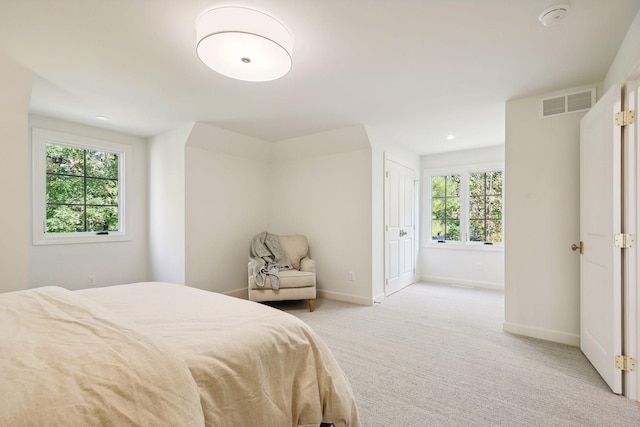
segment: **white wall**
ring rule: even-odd
[[[640,12],[638,12],[627,33],[610,68],[605,77],[603,84],[605,91],[615,84],[624,84],[625,81],[631,79],[640,79]]]
[[[371,255],[372,269],[372,295],[374,300],[379,301],[384,299],[385,293],[385,273],[384,269],[385,261],[385,250],[384,245],[385,231],[384,193],[385,181],[384,175],[385,165],[385,155],[390,159],[414,170],[416,179],[420,181],[420,157],[414,153],[404,149],[395,141],[391,139],[385,134],[371,127],[366,127],[367,132],[371,146],[371,174],[370,179],[372,212],[371,229],[372,251]],[[418,192],[416,203],[416,236],[420,233],[419,211],[420,201],[420,192]],[[419,239],[416,239],[415,253],[416,270],[418,267]]]
[[[191,131],[186,145],[184,158],[186,231],[185,236],[186,284],[200,288],[242,296],[246,296],[248,250],[251,239],[260,232],[267,231],[277,234],[303,234],[308,237],[312,256],[317,262],[318,291],[320,295],[363,304],[371,304],[371,153],[366,132],[362,125],[271,143],[197,122]],[[348,281],[349,271],[355,272],[356,281]]]
[[[193,127],[192,123],[154,137],[149,141],[149,192],[148,196],[149,210],[148,226],[149,230],[149,272],[150,280],[185,284],[185,146],[190,133]]]
[[[504,251],[496,248],[461,249],[431,248],[422,246],[421,251],[419,268],[420,280],[432,283],[441,283],[500,290],[504,289]]]
[[[133,150],[133,159],[126,159],[133,162],[133,176],[127,189],[129,203],[127,207],[128,215],[127,234],[131,237],[131,241],[99,243],[46,245],[30,245],[29,256],[29,287],[55,285],[75,290],[87,287],[89,276],[94,276],[97,286],[129,283],[147,280],[148,244],[147,231],[147,143],[146,139],[55,119],[33,115],[29,117],[29,128],[39,128],[110,141],[131,146]],[[32,240],[32,230],[29,226],[28,240]]]
[[[278,234],[305,234],[309,240],[310,252],[317,264],[317,286],[319,295],[362,304],[372,304],[371,285],[372,281],[371,192],[371,151],[366,131],[363,126],[354,126],[277,142],[272,170],[272,215],[271,232]],[[355,281],[349,281],[347,275],[351,271],[355,273]]]
[[[504,162],[505,158],[505,145],[494,146],[476,149],[454,151],[438,154],[422,156],[420,160],[422,169],[430,169],[454,167],[468,165],[486,164],[489,163],[491,164]]]
[[[504,247],[497,246],[487,247],[452,248],[429,245],[430,241],[422,232],[421,237],[421,247],[419,259],[419,272],[421,279],[432,282],[464,285],[497,289],[504,289]],[[479,149],[458,151],[439,154],[423,156],[421,160],[422,170],[460,167],[464,166],[488,164],[489,165],[504,164],[505,154],[503,145]],[[424,175],[423,179],[422,192],[423,200],[421,214],[424,230],[428,228],[424,221],[428,221],[429,203],[425,196],[429,183],[424,181]],[[505,178],[505,187],[509,185]]]
[[[270,228],[272,214],[271,192],[272,194],[270,154],[273,144],[201,123],[196,123],[188,140],[185,154],[186,212],[186,284],[203,289],[246,297],[248,249],[251,239],[257,234]]]
[[[576,113],[540,119],[538,111],[539,99],[547,94],[508,101],[506,108],[505,277],[505,330],[512,332],[574,345],[579,345],[579,255],[569,247],[579,241],[579,123],[584,113]]]
[[[28,179],[29,175],[28,142],[28,112],[33,74],[29,71],[0,56],[0,129],[0,142],[3,152],[0,158],[0,193],[3,199],[3,207],[0,211],[0,222],[2,229],[0,240],[0,292],[22,290],[28,288],[28,271],[29,199]]]

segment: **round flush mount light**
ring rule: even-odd
[[[275,80],[288,73],[292,65],[292,38],[288,31],[279,21],[264,13],[250,9],[238,7],[222,7],[210,10],[202,15],[196,23],[197,43],[197,54],[204,64],[215,71],[228,77],[244,81],[259,82]]]
[[[566,17],[568,11],[570,7],[565,4],[561,4],[546,9],[540,14],[538,18],[541,23],[546,27],[555,26],[562,22]]]

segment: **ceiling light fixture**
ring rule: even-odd
[[[279,21],[264,13],[250,9],[238,7],[222,7],[210,10],[202,15],[196,23],[197,43],[197,53],[202,62],[215,71],[225,76],[244,81],[259,82],[275,80],[288,73],[292,65],[292,38],[288,31]]]
[[[449,134],[449,136],[448,134],[446,138],[447,140],[451,140],[455,139],[455,136],[453,134]]]
[[[546,9],[540,14],[538,18],[541,23],[546,27],[554,26],[562,22],[565,18],[570,6],[565,4],[560,4]]]

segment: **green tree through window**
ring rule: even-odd
[[[46,233],[57,233],[117,231],[119,222],[118,194],[119,188],[119,155],[115,153],[46,143]]]
[[[441,241],[460,241],[460,175],[447,175],[445,176],[434,176],[431,183],[432,191],[431,205],[432,217],[431,224],[432,236],[432,240]]]
[[[503,176],[502,171],[493,171],[489,172],[470,173],[469,178],[469,241],[498,243],[502,241],[502,180]]]

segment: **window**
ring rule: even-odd
[[[489,172],[483,172],[471,173],[469,176],[469,241],[482,242],[498,243],[502,242],[502,171],[493,171]]]
[[[118,231],[119,225],[118,193],[119,183],[118,153],[99,151],[47,143],[46,148],[46,210],[45,233],[63,233],[97,231],[101,232]]]
[[[33,149],[33,198],[34,244],[71,243],[126,240],[125,227],[125,159],[131,155],[131,147],[119,144],[35,128],[32,135]]]
[[[497,167],[462,167],[455,171],[425,171],[425,182],[429,183],[425,188],[425,198],[428,202],[427,211],[426,242],[439,244],[446,243],[462,246],[502,244],[503,240],[503,175],[502,166]]]
[[[431,178],[432,196],[432,210],[431,223],[432,239],[439,241],[460,241],[460,175],[447,175],[445,176],[435,176]]]

